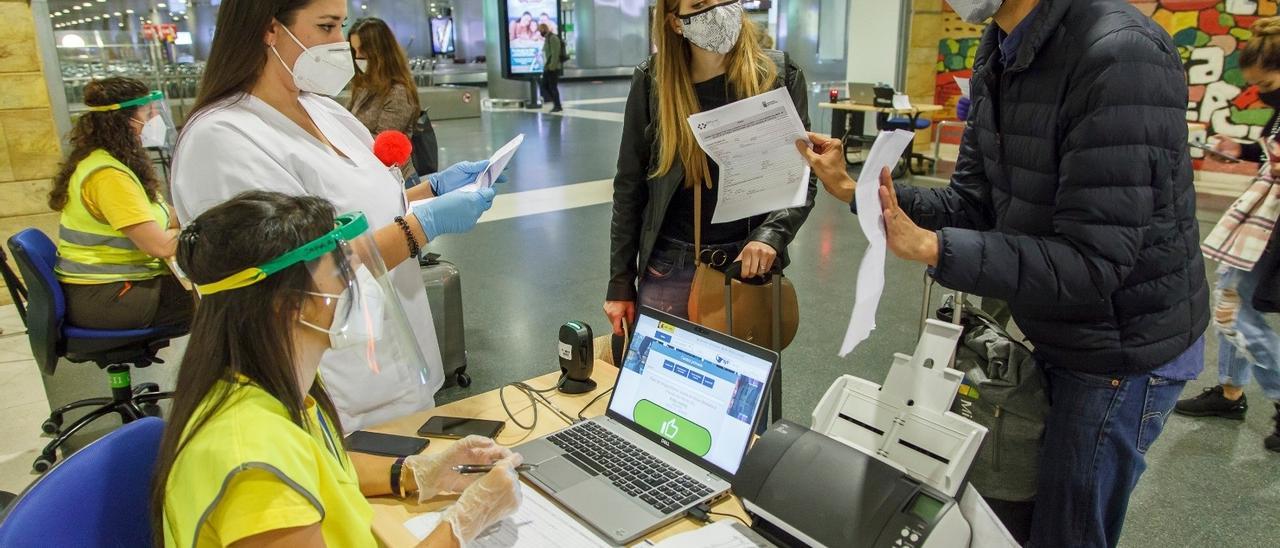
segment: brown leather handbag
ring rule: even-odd
[[[688,303],[689,319],[695,323],[775,351],[785,349],[794,340],[799,324],[798,298],[794,286],[782,273],[780,260],[775,262],[773,271],[765,277],[749,280],[739,280],[742,264],[724,256],[703,257],[701,244],[702,194],[703,190],[700,186],[695,195],[694,239],[696,268]]]

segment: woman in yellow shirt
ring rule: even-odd
[[[61,212],[56,270],[66,298],[68,322],[76,327],[102,329],[130,329],[187,325],[192,313],[192,298],[167,268],[165,261],[175,254],[178,221],[160,193],[161,182],[154,172],[143,139],[163,143],[171,131],[161,113],[164,97],[137,80],[116,77],[90,82],[84,90],[85,104],[91,109],[79,118],[68,136],[72,150],[54,182],[48,201],[50,208]]]
[[[521,498],[516,470],[521,458],[486,438],[466,438],[440,453],[395,459],[345,452],[335,409],[317,373],[323,353],[344,344],[375,345],[382,328],[369,311],[383,295],[376,277],[386,274],[362,213],[335,217],[333,206],[321,198],[252,191],[212,208],[187,225],[179,238],[177,261],[202,295],[176,385],[174,402],[161,448],[153,487],[152,508],[157,544],[168,546],[373,546],[372,509],[364,497],[416,493],[421,502],[445,491],[462,493],[422,545],[435,547],[458,546],[472,541],[486,528],[515,511]],[[493,471],[481,476],[464,476],[452,470],[459,464],[495,464]]]

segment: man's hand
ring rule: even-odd
[[[845,161],[842,141],[810,132],[808,136],[813,145],[800,140],[796,142],[797,149],[830,194],[846,203],[853,203],[855,184],[848,174]]]
[[[886,232],[888,247],[896,255],[905,260],[924,263],[930,266],[938,265],[939,249],[938,238],[935,233],[918,227],[901,208],[898,202],[889,169],[885,168],[881,173],[879,190]]]

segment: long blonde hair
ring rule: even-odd
[[[660,12],[655,14],[652,32],[657,50],[653,71],[656,87],[658,111],[657,119],[658,161],[651,178],[668,174],[677,157],[685,167],[685,187],[710,183],[710,175],[708,163],[687,122],[687,117],[702,110],[696,97],[690,69],[692,61],[691,44],[673,29],[668,19],[676,16],[680,4],[680,0],[659,0]],[[761,46],[754,25],[744,14],[742,32],[726,58],[726,82],[734,101],[772,90],[778,77],[776,65]]]

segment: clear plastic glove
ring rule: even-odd
[[[451,524],[452,530],[460,545],[465,546],[474,541],[480,534],[491,526],[514,513],[518,508],[523,497],[518,476],[514,469],[524,461],[520,454],[514,454],[497,464],[493,470],[483,476],[464,491],[455,504],[445,511],[442,519]]]
[[[469,464],[491,464],[511,456],[512,452],[507,448],[497,444],[491,439],[478,436],[469,436],[456,442],[443,452],[432,454],[415,455],[406,458],[405,464],[413,474],[419,490],[419,502],[424,502],[443,492],[461,492],[484,475],[477,474],[460,474],[452,470],[454,466]]]
[[[429,241],[445,234],[460,234],[470,231],[483,213],[491,208],[495,193],[492,187],[471,192],[458,192],[446,194],[414,206],[412,212],[421,224]]]
[[[435,196],[442,196],[470,184],[474,183],[478,177],[491,163],[487,160],[479,161],[466,161],[455,164],[442,171],[426,176]],[[505,175],[500,175],[494,184],[501,184],[508,180]]]

